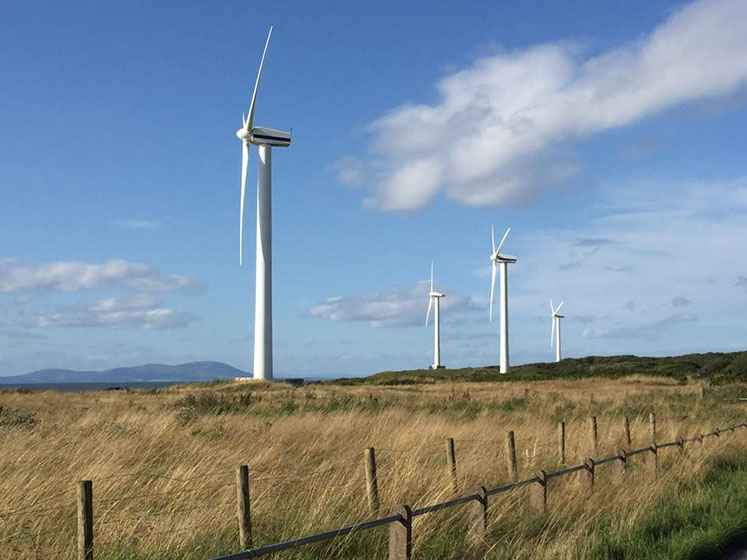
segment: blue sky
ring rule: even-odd
[[[563,342],[565,356],[628,353],[655,355],[746,348],[742,317],[747,310],[747,266],[742,263],[747,235],[747,175],[743,153],[747,127],[747,1],[723,0],[686,3],[512,2],[304,2],[146,2],[6,3],[0,23],[0,335],[0,376],[49,367],[95,369],[151,362],[222,361],[250,371],[252,358],[255,151],[250,159],[245,266],[237,264],[240,143],[234,135],[246,110],[267,28],[275,26],[259,96],[255,124],[294,131],[292,147],[273,151],[275,371],[278,376],[351,375],[429,365],[433,331],[424,327],[430,261],[435,261],[437,288],[447,294],[442,310],[443,362],[449,366],[498,363],[498,323],[488,323],[490,228],[513,227],[505,248],[520,258],[509,274],[512,362],[551,360],[549,299],[564,300]]]

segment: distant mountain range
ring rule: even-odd
[[[53,383],[113,383],[191,381],[204,381],[220,378],[251,377],[252,374],[238,369],[224,363],[207,361],[203,362],[193,362],[177,365],[152,364],[130,367],[124,367],[100,371],[81,371],[61,369],[46,369],[19,375],[0,377],[0,384]]]

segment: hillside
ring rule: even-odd
[[[612,356],[593,356],[581,358],[569,358],[557,363],[534,363],[512,367],[509,375],[500,375],[498,366],[470,367],[461,369],[385,371],[367,377],[338,379],[330,382],[336,384],[360,384],[391,385],[421,383],[434,383],[444,381],[471,381],[475,382],[548,380],[560,378],[580,378],[591,377],[616,378],[633,375],[663,376],[685,382],[689,379],[700,379],[713,384],[741,381],[747,381],[747,352],[690,354],[671,357],[640,357],[632,355]]]
[[[252,375],[222,362],[202,361],[204,362],[193,362],[177,365],[152,364],[130,367],[123,367],[100,371],[83,371],[60,369],[47,369],[14,376],[0,377],[0,384],[35,383],[117,383],[140,382],[173,381],[204,381],[220,378],[250,377]]]

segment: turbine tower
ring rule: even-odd
[[[243,265],[243,230],[245,193],[250,144],[255,144],[258,148],[257,206],[256,225],[256,259],[254,349],[253,379],[271,380],[273,376],[272,335],[272,254],[271,231],[271,147],[289,147],[291,140],[290,133],[268,128],[254,126],[254,115],[258,89],[264,62],[272,32],[270,27],[256,79],[248,113],[242,120],[243,126],[235,133],[242,142],[242,160],[239,229],[239,263]]]
[[[510,231],[510,226],[506,231],[497,248],[495,244],[494,231],[491,225],[492,252],[490,258],[492,262],[492,271],[490,305],[490,320],[492,323],[492,314],[496,274],[497,265],[500,265],[500,374],[508,373],[509,367],[508,326],[507,276],[507,264],[516,262],[518,257],[500,253],[501,249]]]
[[[560,319],[566,317],[558,313],[564,303],[562,300],[556,309],[554,307],[551,299],[550,298],[551,318],[552,322],[551,335],[551,348],[555,343],[555,362],[559,362],[561,359],[561,344],[560,323]]]
[[[433,267],[433,263],[431,263],[431,277],[430,284],[429,301],[425,325],[428,325],[431,309],[435,300],[434,321],[434,362],[430,369],[441,369],[445,367],[440,362],[440,298],[445,297],[445,294],[434,291]]]

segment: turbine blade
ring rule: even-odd
[[[243,265],[243,233],[244,215],[245,195],[247,170],[248,166],[249,146],[248,142],[244,140],[242,150],[242,159],[241,182],[240,200],[239,233],[239,260],[240,266]]]
[[[496,251],[494,232],[494,228],[491,224],[491,231],[492,251],[494,255]]]
[[[555,331],[555,326],[556,320],[553,316],[552,318],[551,339],[551,347],[555,346],[554,345]]]
[[[432,306],[433,301],[433,297],[429,297],[429,302],[427,312],[425,325],[426,327],[428,326],[429,318]]]
[[[492,322],[492,313],[494,297],[494,292],[496,275],[496,271],[497,265],[496,261],[492,261],[492,277],[491,281],[490,304],[490,313],[489,311],[490,322]]]
[[[558,313],[562,306],[563,306],[564,302],[565,301],[561,301],[561,302],[557,308],[555,309],[555,313]]]
[[[497,252],[500,253],[500,251],[509,233],[511,228],[509,227],[506,231],[498,247]]]
[[[254,89],[245,127],[246,130],[251,130],[253,126],[253,121],[257,94],[266,54],[268,49],[273,27],[271,26],[269,30],[259,68],[255,83]]]
[[[434,285],[433,266],[433,262],[432,260],[431,267],[431,271],[430,286],[430,290],[432,293],[434,289]]]
[[[551,309],[551,315],[555,313],[555,310],[553,306],[552,299],[549,300]]]

